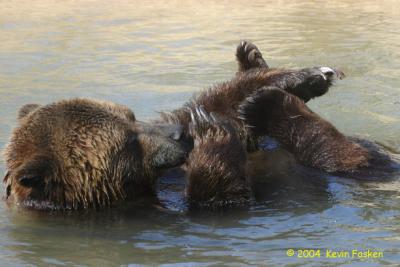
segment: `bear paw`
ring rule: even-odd
[[[250,42],[244,40],[243,39],[237,47],[236,56],[236,57],[239,63],[239,67],[240,71],[246,71],[253,68],[268,68],[267,64],[263,58],[261,53],[257,47],[257,46]]]
[[[238,112],[238,118],[242,120],[251,131],[255,134],[260,136],[265,135],[268,127],[269,123],[280,116],[280,110],[284,109],[288,109],[287,106],[292,106],[292,102],[287,100],[297,99],[297,97],[291,95],[283,90],[273,86],[265,86],[256,90],[253,94],[248,97],[239,105]]]

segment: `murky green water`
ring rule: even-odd
[[[348,77],[339,83],[325,96],[311,102],[310,106],[346,133],[378,141],[399,152],[400,144],[400,3],[396,1],[249,1],[157,1],[156,5],[142,1],[0,1],[0,147],[4,146],[14,125],[18,106],[30,102],[47,103],[54,100],[76,96],[86,96],[114,101],[130,106],[140,119],[155,117],[156,111],[177,108],[194,92],[214,83],[232,77],[236,69],[233,53],[238,40],[244,38],[254,41],[261,49],[270,66],[295,67],[322,65],[341,67]],[[310,177],[309,182],[290,182],[271,191],[264,201],[249,209],[218,214],[212,213],[188,214],[180,210],[182,198],[178,192],[183,186],[181,178],[171,176],[162,180],[160,196],[172,212],[134,207],[82,214],[44,215],[8,208],[3,201],[0,205],[0,265],[63,265],[96,266],[119,265],[209,266],[218,265],[319,266],[323,265],[362,266],[398,265],[400,261],[400,179],[387,182],[362,182],[331,177]],[[307,248],[340,250],[367,249],[383,251],[384,257],[376,260],[342,259],[328,259],[322,254],[320,259],[303,259],[285,256],[288,248]],[[0,161],[0,173],[4,174],[4,162]]]

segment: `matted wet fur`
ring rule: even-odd
[[[190,125],[190,133],[194,139],[194,147],[188,159],[187,166],[186,181],[187,179],[186,194],[190,209],[196,209],[200,208],[215,209],[237,206],[247,205],[250,201],[251,195],[250,185],[247,179],[246,165],[247,161],[246,151],[240,140],[235,128],[229,121],[206,112],[203,107],[196,107],[191,114],[192,121]]]
[[[392,164],[391,158],[369,142],[347,137],[340,132],[330,123],[309,109],[302,100],[295,96],[275,87],[264,87],[257,90],[254,94],[247,98],[240,107],[239,112],[253,134],[257,136],[262,136],[267,135],[274,138],[286,149],[292,153],[301,164],[323,170],[327,172],[341,174],[349,174],[356,173],[360,176],[368,176],[371,172],[367,171],[385,166],[386,170]]]
[[[300,174],[305,178],[318,175],[317,170],[308,169],[296,163],[348,177],[367,180],[386,179],[382,175],[391,174],[400,171],[399,164],[395,165],[390,156],[377,145],[362,139],[349,138],[340,133],[334,126],[312,111],[297,97],[277,88],[261,88],[245,100],[239,108],[239,112],[242,116],[250,132],[256,136],[268,135],[274,138],[289,152],[285,152],[286,162],[270,152],[262,151],[255,152],[248,155],[234,127],[229,118],[222,118],[208,112],[201,106],[191,111],[191,122],[189,126],[189,131],[194,140],[194,148],[190,155],[187,163],[186,182],[186,197],[188,201],[190,210],[205,209],[213,210],[226,208],[247,206],[266,192],[270,193],[276,184],[282,183],[282,170],[292,172],[285,182],[291,186],[300,180],[296,177],[292,177]]]
[[[178,141],[181,131],[180,126],[152,125],[138,122],[133,113],[127,107],[109,102],[84,99],[66,100],[43,106],[29,105],[22,107],[19,113],[19,126],[15,128],[5,150],[7,173],[4,179],[8,201],[17,203],[23,206],[41,209],[74,209],[99,208],[115,204],[119,202],[154,195],[155,180],[159,170],[181,164],[185,160],[186,151]]]

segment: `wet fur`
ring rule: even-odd
[[[144,132],[141,126],[137,124],[134,114],[126,107],[108,102],[85,99],[72,99],[58,102],[40,107],[31,105],[22,107],[19,117],[20,126],[15,129],[5,150],[5,155],[8,172],[4,179],[7,190],[7,197],[9,201],[14,201],[25,206],[41,209],[76,209],[99,208],[144,196],[154,195],[154,187],[157,173],[161,167],[173,166],[181,163],[185,153],[178,144],[156,134],[151,134]]]
[[[360,139],[349,138],[342,134],[330,123],[312,111],[298,98],[278,88],[272,87],[265,87],[258,90],[241,105],[240,109],[240,113],[251,131],[257,136],[267,135],[276,139],[284,148],[293,153],[297,160],[305,166],[309,166],[332,173],[343,174],[360,174],[369,175],[364,170],[370,169],[371,170],[378,166],[384,164],[387,168],[390,158],[382,152],[377,150],[377,146]]]
[[[194,139],[195,146],[188,159],[186,178],[187,182],[186,193],[190,209],[196,209],[201,208],[216,209],[249,204],[251,196],[250,186],[247,177],[246,167],[247,159],[246,151],[239,138],[234,127],[230,123],[207,113],[203,109],[203,112],[192,113],[192,122],[190,126],[190,132]]]

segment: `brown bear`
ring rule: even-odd
[[[201,94],[183,107],[168,114],[163,114],[165,120],[183,123],[194,140],[194,147],[188,162],[186,194],[191,207],[210,207],[215,208],[247,204],[253,196],[254,188],[257,183],[252,176],[254,164],[247,160],[248,156],[243,142],[243,137],[257,138],[266,135],[275,138],[287,150],[291,152],[296,160],[304,165],[309,166],[332,173],[344,173],[354,177],[371,178],[372,173],[381,174],[390,171],[393,161],[378,146],[363,140],[346,137],[331,124],[309,109],[304,103],[313,97],[324,94],[329,87],[333,76],[344,77],[342,72],[325,67],[306,69],[299,71],[269,70],[258,49],[253,44],[243,43],[238,48],[237,56],[239,63],[239,72],[233,80],[216,86]],[[257,88],[259,84],[268,84],[269,86]],[[213,118],[222,116],[223,120]]]
[[[201,207],[212,208],[241,205],[249,202],[252,196],[248,174],[247,150],[251,151],[255,148],[257,141],[256,136],[250,131],[238,112],[240,104],[260,86],[267,85],[275,85],[307,101],[314,97],[322,95],[327,92],[334,78],[340,78],[344,76],[342,72],[326,67],[318,67],[296,70],[270,69],[256,46],[247,42],[241,42],[237,48],[236,56],[239,64],[239,71],[232,80],[215,86],[195,97],[181,108],[168,113],[161,113],[162,119],[168,122],[178,123],[182,125],[187,136],[194,139],[194,148],[189,157],[186,176],[187,182],[186,195],[191,208],[197,208]],[[222,122],[214,117],[223,117]]]
[[[161,113],[162,120],[172,123],[177,123],[182,125],[186,134],[189,135],[188,130],[188,126],[191,120],[190,113],[196,106],[203,106],[207,112],[213,112],[222,116],[232,119],[231,123],[235,124],[238,130],[241,140],[247,144],[249,150],[254,150],[257,141],[247,135],[248,133],[243,122],[239,119],[238,108],[241,102],[247,97],[263,86],[275,86],[291,93],[299,97],[306,102],[315,97],[325,94],[335,78],[341,78],[345,76],[341,71],[326,67],[316,67],[297,70],[274,69],[269,68],[258,49],[254,44],[243,41],[237,47],[236,57],[239,64],[239,72],[232,80],[218,84],[201,93],[189,101],[182,107],[171,112],[165,112]]]
[[[28,207],[60,210],[94,208],[106,207],[122,201],[136,199],[140,197],[154,195],[156,177],[160,170],[178,165],[184,162],[188,149],[179,139],[182,131],[179,125],[154,125],[137,121],[132,111],[124,106],[108,102],[85,99],[73,99],[53,103],[45,106],[27,105],[21,108],[18,116],[19,126],[14,130],[5,150],[7,172],[4,178],[7,199]]]

